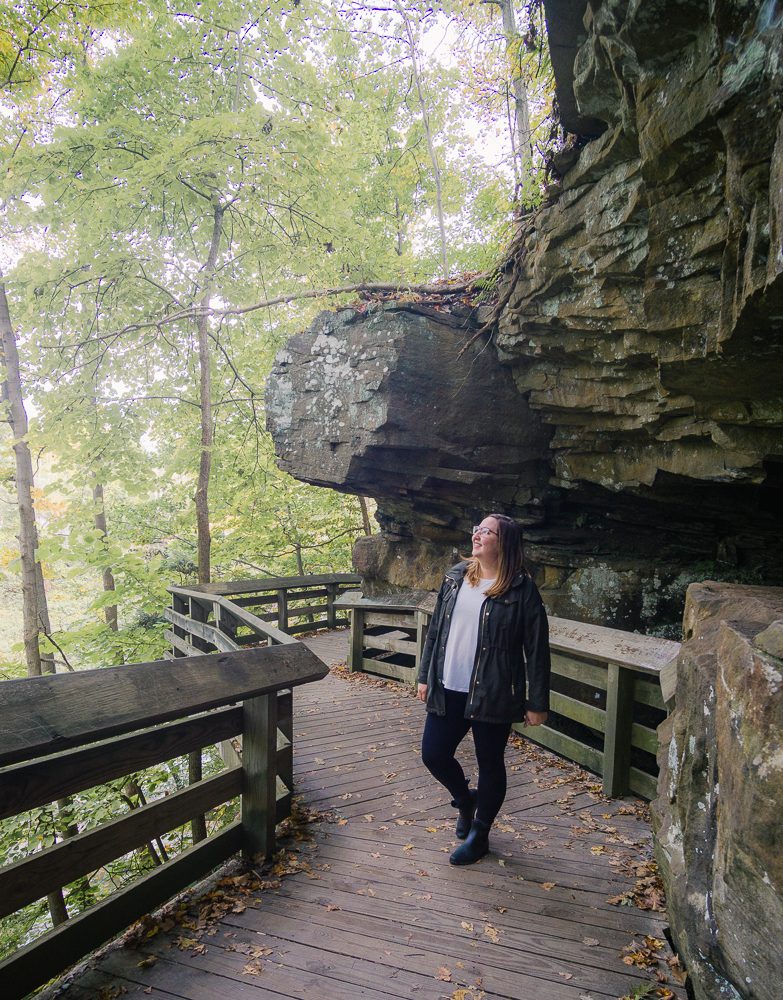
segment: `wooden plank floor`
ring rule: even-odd
[[[369,998],[581,1000],[624,997],[654,978],[655,968],[669,977],[671,952],[662,938],[666,915],[606,901],[634,889],[634,868],[649,852],[650,833],[640,802],[604,800],[595,778],[518,738],[508,751],[509,793],[491,838],[491,854],[469,869],[449,866],[455,814],[444,791],[429,778],[418,756],[424,709],[407,690],[368,678],[349,678],[338,668],[324,681],[299,690],[295,697],[295,764],[297,789],[308,809],[327,815],[293,830],[274,869],[244,876],[237,868],[215,888],[137,934],[132,946],[110,948],[67,985],[68,1000],[125,996],[211,1000],[218,998]],[[345,633],[312,641],[313,648],[329,663],[345,657]],[[648,970],[623,962],[631,950],[654,963]],[[685,999],[685,989],[670,981],[658,996]],[[470,738],[462,753],[467,770],[472,770]]]

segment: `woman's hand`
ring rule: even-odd
[[[542,712],[526,711],[524,719],[524,726],[537,726],[546,723],[548,716],[548,712]]]
[[[426,702],[428,687],[426,684],[419,683],[417,691],[417,698],[422,702]]]

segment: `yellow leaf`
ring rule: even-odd
[[[492,924],[485,924],[484,933],[493,943],[499,943],[499,932]]]
[[[548,891],[555,887],[556,883],[552,882],[544,882],[546,883],[542,883],[542,888]]]
[[[474,929],[474,927],[472,923],[466,921],[462,921],[461,924],[462,929],[472,933]]]

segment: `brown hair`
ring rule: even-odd
[[[523,533],[518,523],[508,516],[497,513],[490,513],[485,517],[493,517],[497,522],[499,555],[498,560],[498,573],[494,584],[485,592],[488,597],[499,596],[509,589],[513,581],[520,572],[528,573],[524,557]],[[466,580],[474,587],[479,584],[481,577],[481,569],[478,559],[472,556],[467,559]]]

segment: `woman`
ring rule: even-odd
[[[473,864],[487,853],[489,830],[504,801],[506,790],[505,749],[513,721],[535,726],[546,722],[549,705],[550,660],[547,618],[540,595],[525,567],[521,527],[509,517],[492,513],[473,529],[471,558],[449,569],[440,590],[423,651],[418,678],[418,698],[427,704],[427,714],[422,743],[422,762],[452,795],[452,805],[459,810],[455,836],[465,841],[451,855],[450,862],[456,865]],[[472,731],[478,767],[477,790],[470,789],[462,768],[453,755],[468,730]]]

